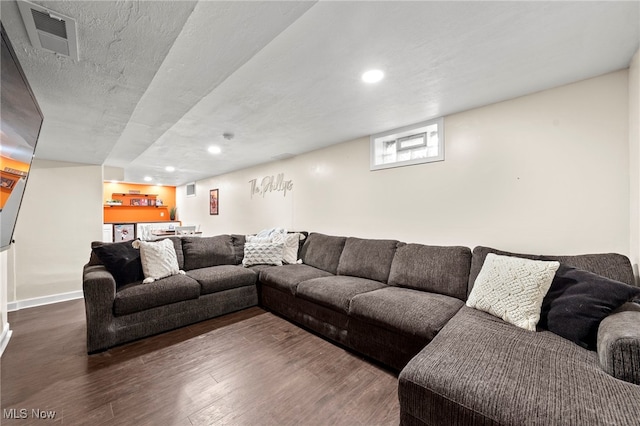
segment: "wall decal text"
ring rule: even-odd
[[[267,176],[263,178],[258,183],[258,179],[253,179],[249,181],[251,188],[251,199],[255,195],[260,195],[263,197],[269,192],[282,192],[285,197],[287,192],[293,190],[293,184],[292,180],[285,180],[284,173],[281,173],[276,176]]]

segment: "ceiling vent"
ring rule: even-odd
[[[41,6],[22,0],[17,0],[18,5],[30,40],[33,46],[37,48],[42,48],[74,59],[79,61],[76,28],[76,20],[57,13]]]

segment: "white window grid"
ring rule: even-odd
[[[370,141],[371,158],[370,169],[375,170],[411,165],[444,160],[444,149],[443,118],[431,120],[377,134],[371,136]]]

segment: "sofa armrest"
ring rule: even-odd
[[[113,346],[111,342],[115,340],[115,336],[113,320],[113,304],[115,299],[116,287],[116,283],[112,274],[108,272],[103,265],[94,265],[86,264],[83,270],[83,287],[87,325],[87,349],[89,353],[95,352]]]
[[[640,305],[633,303],[628,303],[603,320],[598,328],[597,349],[601,367],[609,374],[619,379],[640,385]]]

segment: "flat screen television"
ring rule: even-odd
[[[12,243],[14,230],[32,162],[43,119],[42,113],[2,24],[0,22],[2,43],[1,64],[1,77],[0,92],[1,96],[0,113],[0,251],[6,250]]]

